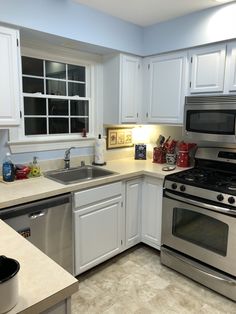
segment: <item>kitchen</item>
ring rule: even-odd
[[[23,4],[16,1],[1,2],[0,19],[3,26],[15,25],[15,29],[20,28],[21,53],[27,62],[34,60],[43,60],[42,67],[47,74],[38,75],[23,70],[23,82],[32,82],[41,79],[48,82],[50,61],[64,62],[67,70],[73,62],[81,68],[85,66],[86,78],[92,78],[86,84],[86,94],[83,100],[82,126],[88,126],[86,111],[87,103],[92,116],[89,125],[89,133],[85,139],[74,134],[70,135],[70,140],[52,131],[49,141],[42,137],[32,136],[35,129],[27,128],[30,140],[23,134],[22,127],[12,127],[9,132],[1,130],[1,160],[10,147],[13,163],[29,163],[36,154],[43,170],[63,168],[64,151],[72,146],[76,147],[71,153],[71,160],[77,167],[83,159],[87,163],[93,162],[93,148],[95,135],[104,134],[103,124],[116,126],[122,123],[150,124],[150,135],[156,138],[160,134],[181,140],[184,96],[188,94],[211,92],[229,94],[235,90],[230,80],[233,74],[229,65],[230,56],[234,56],[234,21],[232,15],[235,7],[234,3],[204,10],[144,28],[109,16],[72,1],[42,1],[32,4],[27,1]],[[146,191],[155,185],[154,192],[161,196],[164,176],[157,165],[138,160],[134,167],[130,161],[128,167],[122,171],[121,162],[117,163],[115,159],[129,157],[133,160],[133,148],[106,151],[107,169],[120,173],[115,181],[124,180],[127,189],[133,189],[128,180],[135,180],[137,176],[144,176]],[[84,183],[78,187],[55,185],[51,181],[46,187],[39,177],[35,182],[30,181],[30,186],[25,183],[14,182],[14,192],[9,192],[9,185],[2,187],[1,208],[7,207],[65,193],[95,187],[98,183]],[[144,72],[150,69],[153,75],[146,73],[147,80],[143,82],[144,90],[149,90],[143,96],[149,107],[144,109],[140,102],[140,88],[136,89],[129,77],[129,72],[121,71],[122,84],[113,73],[126,65],[134,74],[141,59],[137,56],[144,57]],[[206,82],[202,73],[194,80],[194,73],[190,91],[188,85],[189,53],[193,58],[193,66],[200,60],[200,71],[208,64],[210,68],[204,71],[213,75],[217,72],[217,85],[214,77],[207,77],[214,82]],[[184,75],[176,76],[156,92],[154,79],[161,84],[155,73],[155,69],[162,70],[162,74],[173,73],[174,68]],[[58,106],[58,96],[50,97],[35,95],[35,91],[27,90],[27,84],[23,84],[24,99],[30,100],[53,103]],[[163,98],[167,93],[179,99],[172,104],[172,99],[166,99],[167,107],[159,109],[153,105],[160,99],[157,95]],[[14,107],[10,113],[14,112],[13,119],[4,123],[10,125],[18,125],[19,109]],[[25,122],[32,117],[32,112],[27,113],[26,106],[23,111]],[[112,183],[112,178],[100,179],[99,184]],[[80,100],[66,96],[63,101],[79,102]],[[150,158],[155,139],[148,146],[148,153]],[[35,12],[41,12],[34,21],[28,16],[34,16]],[[157,177],[155,171],[160,173],[156,183],[150,177]],[[39,129],[43,130],[43,116],[41,111],[41,123]],[[163,61],[171,65],[160,69]],[[10,112],[3,112],[3,118],[8,118]],[[67,79],[66,83],[73,85],[77,83]],[[152,209],[152,202],[147,198],[147,203]],[[141,77],[140,73],[134,77],[138,77],[137,86]],[[56,78],[51,75],[50,79],[55,83]],[[166,56],[160,55],[165,52],[172,52]],[[84,84],[83,79],[79,81],[80,87]],[[43,88],[54,86],[52,82]],[[79,118],[75,111],[73,119]],[[198,57],[205,53],[205,59]],[[100,79],[103,70],[104,81]],[[124,194],[122,184],[120,195]],[[52,128],[58,128],[58,124],[54,124]],[[135,181],[134,186],[138,187],[139,183]],[[227,61],[225,65],[225,54],[227,53]],[[119,89],[124,91],[120,97]],[[224,14],[228,14],[223,23]],[[117,51],[124,53],[118,56]],[[91,22],[91,16],[96,17]],[[138,196],[141,190],[136,190]],[[53,58],[57,51],[57,58]],[[179,84],[179,88],[172,88]],[[78,57],[81,62],[75,61]],[[219,67],[215,70],[216,63]],[[134,102],[135,107],[132,112]],[[171,89],[172,93],[167,92]]]

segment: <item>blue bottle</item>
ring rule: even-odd
[[[3,162],[2,167],[2,171],[3,181],[10,182],[14,181],[15,174],[14,173],[14,166],[11,160],[10,153],[6,153],[6,156]]]

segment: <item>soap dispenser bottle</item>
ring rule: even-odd
[[[11,155],[8,151],[8,153],[6,153],[6,156],[3,162],[2,167],[2,171],[3,181],[7,182],[11,182],[14,181],[15,173],[14,169],[14,165],[11,160]]]
[[[35,155],[33,158],[33,161],[31,165],[31,173],[30,171],[31,176],[36,177],[40,176],[41,175],[40,171],[40,167],[38,163],[38,162],[37,158],[38,159]]]

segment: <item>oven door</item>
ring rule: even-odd
[[[188,139],[195,141],[213,141],[227,143],[236,143],[236,114],[235,105],[230,104],[220,105],[213,105],[199,104],[197,105],[185,105],[184,124],[185,125],[184,132],[184,136]]]
[[[211,206],[214,210],[227,211],[227,209],[215,206],[192,199],[185,195],[185,197],[174,194],[170,191],[164,190],[162,221],[162,245],[167,246],[214,267],[231,275],[236,276],[236,256],[235,252],[236,242],[236,216],[228,215],[224,213],[208,210]]]

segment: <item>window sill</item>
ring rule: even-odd
[[[76,138],[71,138],[65,139],[67,138],[49,139],[41,139],[37,138],[33,140],[11,141],[8,142],[8,144],[12,153],[17,153],[36,152],[52,150],[68,149],[67,148],[72,146],[77,147],[90,147],[94,146],[95,137],[77,138],[79,137]]]

